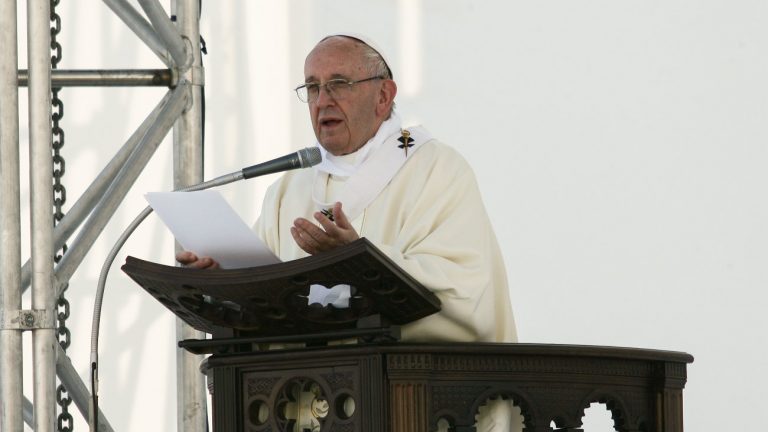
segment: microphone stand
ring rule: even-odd
[[[89,422],[90,432],[98,432],[98,339],[101,311],[107,275],[111,266],[119,251],[130,236],[144,219],[154,210],[148,205],[131,223],[120,236],[109,253],[101,269],[94,305],[91,338],[90,369],[92,398],[90,403]],[[237,181],[293,169],[311,167],[321,162],[321,153],[317,147],[308,147],[297,152],[266,162],[259,164],[194,185],[176,190],[178,192],[185,192],[196,191],[224,185]]]
[[[153,210],[151,206],[147,206],[131,223],[120,236],[105,260],[100,273],[94,305],[92,324],[90,361],[91,389],[92,395],[89,412],[89,426],[91,432],[98,432],[98,341],[100,318],[107,275],[119,251],[130,236]],[[211,180],[177,190],[179,192],[189,192],[207,189],[228,184],[245,178],[242,170],[221,176]]]

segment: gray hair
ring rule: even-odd
[[[363,51],[363,55],[368,65],[369,76],[375,76],[392,80],[392,74],[390,69],[383,58],[380,53],[365,43],[356,39],[362,45]],[[387,114],[386,119],[390,118],[395,108],[395,102],[393,101],[388,114]]]
[[[363,54],[368,64],[368,68],[370,76],[376,76],[388,79],[392,79],[392,75],[390,69],[379,52],[378,52],[367,44],[361,42],[363,47]]]

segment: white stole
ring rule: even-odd
[[[336,200],[342,203],[344,212],[350,222],[355,221],[389,183],[409,158],[426,142],[430,141],[432,137],[427,130],[420,126],[409,128],[403,131],[399,126],[399,118],[395,118],[391,124],[383,123],[376,136],[357,152],[361,151],[369,145],[373,145],[356,158],[354,164],[324,162],[315,166],[314,181],[312,196],[318,210],[327,212],[333,208],[334,202],[325,202],[328,175],[339,175],[348,177]],[[407,136],[404,131],[409,135],[410,139],[407,143],[403,142]],[[379,137],[382,132],[387,136]]]

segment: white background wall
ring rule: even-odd
[[[310,145],[312,135],[305,107],[291,91],[301,81],[304,56],[322,35],[343,29],[371,34],[389,53],[400,90],[396,103],[407,124],[424,123],[436,136],[460,150],[475,169],[507,263],[512,296],[521,342],[611,345],[684,351],[695,355],[685,392],[685,427],[691,431],[749,430],[754,427],[753,415],[768,403],[766,360],[768,261],[767,139],[768,91],[768,2],[752,0],[554,0],[537,2],[446,0],[298,1],[204,1],[201,27],[210,52],[206,57],[206,179]],[[175,430],[175,388],[174,323],[172,315],[123,275],[115,264],[109,279],[101,331],[101,404],[115,430]],[[161,89],[69,89],[64,90],[67,170],[64,180],[71,204],[165,92]],[[100,1],[62,2],[64,56],[60,68],[162,68],[161,64]],[[144,192],[171,189],[171,153],[168,139],[71,282],[73,344],[69,351],[78,371],[86,377],[93,296],[102,260],[121,231],[144,205]],[[150,219],[124,248],[124,253],[159,262],[172,263],[172,238],[157,219]],[[267,178],[228,187],[222,191],[247,222],[256,218]],[[21,144],[26,152],[27,128],[22,118]],[[28,185],[23,183],[23,207],[28,211]],[[26,355],[26,375],[31,375],[31,355]],[[23,38],[20,67],[26,68]],[[87,430],[79,419],[76,430]]]

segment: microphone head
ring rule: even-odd
[[[298,151],[300,166],[301,168],[305,168],[313,166],[319,164],[322,160],[321,152],[318,147],[308,147]]]

